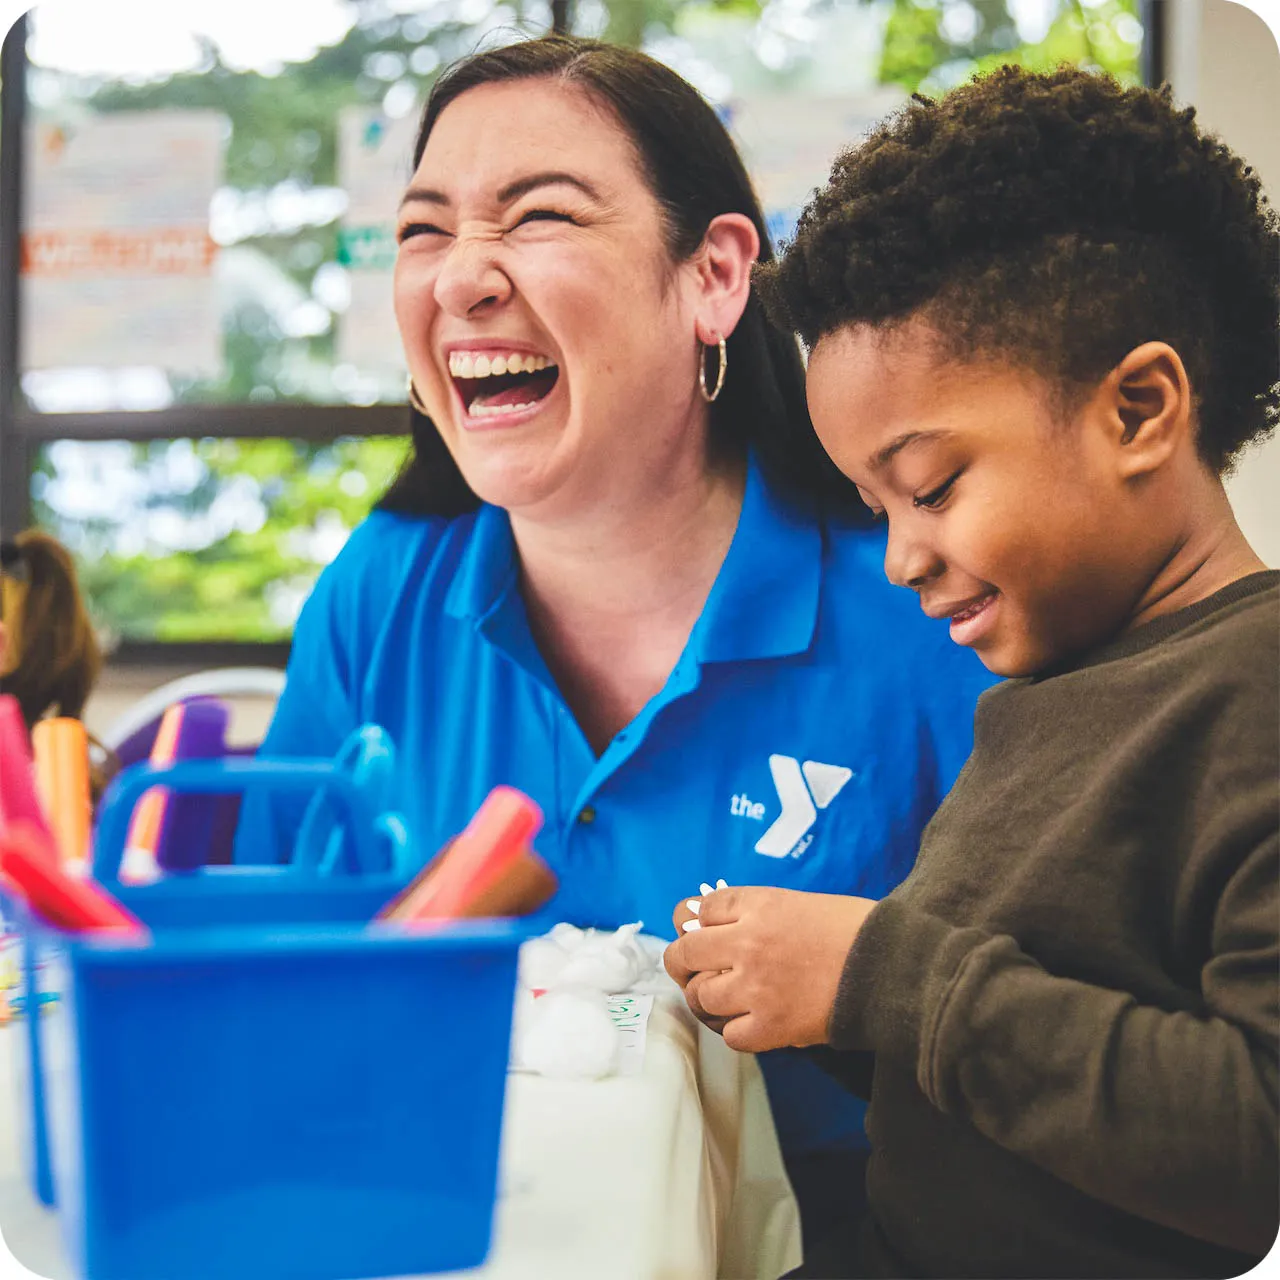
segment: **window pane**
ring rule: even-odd
[[[390,482],[408,449],[404,439],[376,438],[319,444],[284,439],[56,442],[39,451],[32,487],[37,521],[72,549],[93,614],[109,641],[287,641],[299,610],[318,575]]]
[[[1134,0],[682,0],[576,0],[573,30],[638,46],[684,75],[714,103],[736,136],[755,181],[775,240],[789,234],[812,189],[824,183],[836,154],[914,92],[935,95],[1001,63],[1014,62],[1046,70],[1067,63],[1106,70],[1127,81],[1138,83],[1143,32]]]

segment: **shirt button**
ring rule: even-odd
[[[595,821],[596,815],[596,811],[593,806],[587,805],[579,812],[577,820],[582,824],[589,824]]]

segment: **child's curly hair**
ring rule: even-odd
[[[1130,350],[1145,341],[1164,340],[1182,356],[1198,408],[1198,451],[1214,470],[1226,471],[1242,446],[1272,430],[1280,416],[1280,225],[1253,171],[1222,143],[1199,130],[1192,110],[1175,107],[1169,89],[1125,88],[1111,78],[1066,68],[1044,75],[1006,66],[933,102],[919,97],[836,160],[828,186],[815,194],[780,262],[758,268],[757,285],[774,323],[799,331],[808,345],[847,323],[892,327],[917,314],[939,333],[947,355],[1008,357],[1056,383],[1068,398],[1096,383]]]

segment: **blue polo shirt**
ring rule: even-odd
[[[425,858],[463,827],[493,786],[512,784],[539,802],[546,820],[535,846],[561,882],[548,916],[602,928],[642,919],[647,931],[670,937],[674,903],[714,880],[881,897],[908,874],[924,827],[970,752],[973,703],[992,679],[975,658],[949,641],[946,625],[925,619],[913,594],[889,585],[883,576],[884,534],[819,520],[783,501],[752,461],[735,538],[685,650],[665,685],[597,758],[532,640],[520,591],[513,539],[506,512],[489,506],[457,519],[413,518],[374,512],[318,581],[297,625],[285,690],[261,752],[270,755],[332,755],[353,728],[370,721],[387,728],[398,748],[399,804]],[[783,1146],[791,1151],[861,1141],[861,1107],[811,1064],[785,1053],[764,1064]],[[292,830],[293,816],[276,811],[275,820]]]

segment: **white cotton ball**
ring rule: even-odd
[[[620,951],[631,959],[634,969],[632,981],[636,981],[647,974],[653,966],[652,958],[638,937],[643,926],[643,921],[619,927],[613,936]]]
[[[634,966],[632,959],[615,948],[609,948],[586,943],[570,956],[558,975],[556,986],[562,988],[573,986],[585,988],[605,994],[613,994],[626,990],[633,980]]]
[[[612,1073],[616,1057],[618,1036],[603,995],[578,990],[551,991],[534,1001],[524,1026],[520,1057],[526,1067],[544,1076],[567,1079],[597,1079]]]
[[[571,955],[559,946],[549,937],[535,937],[525,942],[520,948],[518,964],[519,980],[523,986],[536,990],[544,990],[556,985]]]
[[[559,976],[558,986],[577,985],[595,988],[607,994],[615,994],[629,989],[650,967],[650,961],[642,946],[637,942],[636,935],[640,927],[639,923],[626,925],[610,933],[590,929]]]
[[[585,931],[567,922],[562,922],[555,925],[545,937],[565,951],[574,950],[584,941],[590,931]]]
[[[527,988],[543,990],[579,987],[608,994],[616,994],[627,990],[653,970],[653,958],[637,935],[642,926],[638,921],[608,933],[593,929],[582,930],[566,923],[556,925],[548,934],[524,943],[520,955],[520,980]]]

